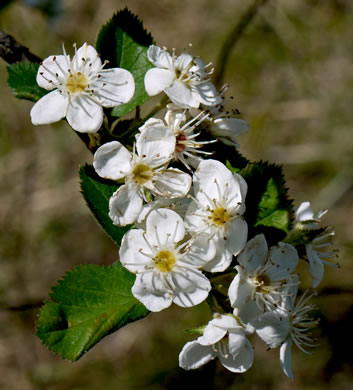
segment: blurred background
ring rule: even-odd
[[[51,287],[69,270],[79,264],[110,264],[117,259],[118,250],[93,219],[80,194],[77,170],[82,163],[92,163],[92,156],[65,122],[49,126],[33,127],[28,115],[33,103],[14,99],[7,84],[6,63],[0,59],[0,388],[12,390],[50,389],[121,390],[153,390],[189,388],[222,389],[352,389],[353,377],[352,331],[353,321],[353,226],[352,222],[353,210],[353,120],[353,4],[351,0],[269,0],[258,12],[230,53],[223,81],[230,84],[228,95],[250,125],[250,132],[240,138],[240,151],[251,160],[269,160],[283,165],[290,193],[297,207],[302,201],[311,200],[314,210],[329,208],[324,224],[334,225],[341,269],[327,269],[316,300],[321,312],[320,329],[317,333],[321,345],[309,356],[294,348],[293,360],[294,382],[289,381],[279,369],[279,350],[267,351],[265,346],[254,337],[256,356],[253,367],[245,374],[235,376],[214,361],[194,373],[178,369],[178,355],[184,344],[192,338],[184,330],[206,323],[211,317],[206,303],[188,311],[175,307],[132,324],[104,339],[76,363],[61,360],[47,349],[34,334],[39,305],[48,295]],[[1,1],[0,27],[42,58],[62,52],[61,45],[63,41],[68,51],[74,42],[94,44],[99,29],[115,12],[127,6],[140,17],[159,45],[175,48],[179,52],[192,43],[191,52],[216,65],[220,49],[253,1],[239,0],[149,1],[33,0]],[[309,279],[302,287],[311,284]]]

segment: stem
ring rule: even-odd
[[[255,0],[252,6],[250,6],[238,23],[231,31],[228,36],[224,42],[217,60],[217,64],[215,68],[217,70],[214,77],[216,86],[220,88],[225,73],[225,69],[228,62],[231,51],[235,46],[240,39],[246,28],[249,25],[256,15],[260,7],[264,5],[269,0]]]

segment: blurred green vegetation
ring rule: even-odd
[[[33,103],[14,99],[7,85],[6,63],[0,61],[0,230],[0,388],[13,390],[42,389],[61,390],[136,389],[159,390],[198,387],[206,389],[351,389],[353,381],[352,337],[353,277],[352,209],[353,181],[352,126],[353,88],[353,3],[349,0],[271,0],[263,7],[231,53],[224,80],[230,85],[229,94],[250,125],[250,132],[240,139],[240,151],[251,160],[263,159],[283,164],[291,196],[297,205],[309,199],[315,209],[330,208],[325,222],[335,226],[341,269],[327,269],[317,300],[321,312],[320,345],[311,356],[294,349],[293,366],[295,381],[291,383],[279,369],[278,350],[270,351],[254,338],[256,357],[254,365],[246,374],[233,375],[214,362],[195,372],[186,372],[178,368],[178,355],[185,342],[192,338],[183,330],[206,323],[211,315],[205,303],[189,311],[176,307],[147,317],[106,338],[77,363],[62,361],[46,349],[33,334],[38,308],[16,311],[11,307],[43,301],[58,278],[77,264],[109,264],[117,259],[117,249],[94,221],[80,194],[77,172],[80,164],[92,162],[92,157],[79,139],[64,122],[49,126],[33,127],[28,114]],[[61,53],[61,42],[69,49],[72,43],[94,42],[99,28],[118,10],[127,6],[140,17],[158,44],[181,50],[192,42],[191,52],[215,64],[221,47],[228,34],[252,2],[239,0],[151,1],[147,3],[141,0],[117,1],[62,0],[59,14],[47,16],[43,10],[30,7],[23,2],[14,1],[0,11],[0,27],[41,57]],[[310,284],[308,280],[303,282],[303,288]]]

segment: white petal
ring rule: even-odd
[[[172,302],[173,294],[169,290],[165,288],[160,274],[152,271],[141,274],[137,274],[136,280],[131,290],[136,299],[143,303],[147,309],[151,311],[156,312],[160,311],[170,306]]]
[[[179,266],[172,274],[172,279],[175,286],[173,302],[178,305],[182,307],[191,307],[197,305],[202,302],[206,299],[211,288],[210,282],[206,276],[196,269],[181,269]]]
[[[170,104],[170,105],[167,105],[167,111],[164,118],[166,123],[169,128],[173,129],[174,133],[175,133],[180,130],[180,129],[182,125],[186,120],[186,116],[184,111],[178,111],[175,107]],[[171,105],[174,109],[169,109]]]
[[[237,315],[248,327],[251,334],[254,330],[254,327],[251,325],[253,321],[257,318],[263,313],[265,309],[263,303],[257,304],[256,301],[250,300],[240,307],[239,309],[235,308],[234,311],[234,315]]]
[[[208,212],[201,209],[198,203],[197,203],[193,200],[191,200],[185,214],[185,224],[187,228],[188,231],[193,232],[197,231],[201,228],[202,228],[204,233],[207,234],[211,233],[211,229],[206,227],[208,226],[205,223],[205,219],[207,220],[208,216]],[[191,191],[193,188],[192,186]]]
[[[237,331],[241,330],[241,326],[239,325],[237,320],[231,315],[220,315],[216,314],[212,320],[208,323],[216,327],[222,328],[227,330],[228,331],[234,331],[239,332]]]
[[[308,266],[309,271],[312,276],[312,288],[316,288],[322,280],[323,279],[324,271],[324,266],[322,261],[311,245],[307,245],[305,246],[307,255],[309,261]]]
[[[215,320],[211,320],[208,324],[205,329],[203,335],[198,338],[198,342],[202,345],[212,345],[223,339],[223,338],[227,333],[227,329],[222,326],[219,326],[218,322],[216,325],[212,322]]]
[[[218,136],[224,136],[229,138],[236,142],[237,138],[238,137],[248,131],[248,123],[243,120],[235,118],[218,118],[213,121],[210,131],[213,135]]]
[[[236,331],[234,332],[229,332],[228,339],[228,347],[229,353],[233,358],[237,356],[241,351],[245,344],[247,339],[243,330],[239,325],[240,329],[236,329]]]
[[[294,380],[294,379],[291,366],[291,356],[292,340],[289,336],[282,346],[281,345],[280,352],[280,364],[284,374],[292,380]]]
[[[147,56],[150,62],[155,66],[161,68],[172,69],[173,67],[173,61],[171,55],[165,50],[155,45],[151,45],[148,50],[147,52]]]
[[[90,98],[86,96],[82,95],[78,95],[70,99],[72,100],[69,103],[67,115],[66,115],[68,122],[73,129],[79,132],[86,133],[93,133],[97,132],[100,128],[103,122],[103,111],[102,107],[95,102]]]
[[[232,220],[228,223],[227,230],[227,239],[226,246],[235,257],[243,250],[246,245],[247,241],[248,227],[246,222],[243,217],[239,217]]]
[[[223,99],[219,96],[215,87],[211,82],[206,81],[196,85],[192,88],[194,93],[198,94],[200,103],[203,104],[207,106],[214,106],[221,103]]]
[[[216,235],[213,239],[216,246],[216,253],[212,260],[207,263],[203,268],[205,271],[212,272],[222,272],[226,270],[230,265],[232,261],[233,255],[229,250],[227,246],[227,241],[222,237]]]
[[[143,202],[141,197],[136,186],[132,184],[130,185],[123,185],[114,193],[110,199],[109,204],[109,215],[115,225],[122,226],[134,223],[138,217],[142,208]]]
[[[237,373],[242,373],[248,370],[252,366],[254,358],[254,351],[252,346],[250,342],[245,338],[244,344],[243,344],[241,349],[238,354],[234,357],[230,356],[226,359],[224,356],[219,354],[218,357],[223,366],[232,372]],[[229,343],[231,343],[234,336],[231,333],[229,336]]]
[[[47,58],[43,61],[39,67],[37,75],[36,80],[39,86],[45,89],[50,90],[58,87],[54,85],[58,81],[57,78],[60,77],[65,77],[68,73],[68,69],[70,66],[70,60],[69,56],[59,55],[51,56]]]
[[[253,274],[257,268],[263,266],[267,259],[268,252],[268,248],[266,240],[264,234],[259,234],[251,239],[247,244],[244,250],[238,257],[238,262],[245,267],[249,274]]]
[[[292,274],[288,282],[289,286],[285,288],[284,293],[282,304],[283,309],[287,311],[292,311],[294,308],[297,295],[298,291],[299,280],[299,276],[296,274]]]
[[[269,258],[272,263],[277,265],[272,270],[267,273],[269,277],[273,280],[280,280],[292,273],[296,267],[299,260],[298,254],[296,249],[292,245],[285,243],[280,242],[278,246],[270,248]],[[283,272],[279,271],[283,270]]]
[[[66,112],[68,103],[68,99],[64,96],[57,90],[51,92],[44,96],[38,101],[35,104],[32,108],[30,114],[32,123],[35,125],[48,124],[56,122],[62,119],[66,116]]]
[[[74,67],[74,71],[81,70],[83,66],[91,72],[95,72],[101,68],[102,63],[100,58],[96,50],[93,46],[84,43],[77,51],[74,56],[72,62]]]
[[[145,270],[145,266],[151,263],[152,261],[150,257],[146,256],[146,254],[152,254],[151,250],[143,236],[144,231],[140,229],[132,229],[127,232],[123,237],[119,253],[120,260],[127,269],[132,272],[137,272],[141,273]]]
[[[156,124],[145,129],[140,135],[137,140],[136,145],[137,154],[148,162],[148,165],[154,168],[162,165],[169,161],[172,157],[175,149],[175,145],[176,141],[175,136],[171,129],[167,128],[163,125],[158,125]]]
[[[173,244],[177,243],[183,239],[185,234],[184,224],[182,218],[178,214],[171,210],[167,209],[159,209],[151,211],[147,218],[146,223],[146,231],[149,239],[152,244],[161,247],[167,243],[171,243]]]
[[[158,127],[165,127],[163,120],[156,118],[149,118],[139,129],[141,133],[151,127],[157,126]]]
[[[241,194],[241,198],[244,203],[246,196],[248,187],[247,183],[244,178],[240,175],[236,173],[233,173],[233,176],[236,181],[239,185]],[[239,208],[238,212],[239,214],[243,214],[245,211],[245,202],[244,205],[244,210],[240,210]],[[235,190],[234,188],[233,192]]]
[[[100,89],[94,93],[99,99],[102,106],[107,107],[114,107],[129,102],[132,98],[134,94],[135,90],[135,82],[133,77],[131,73],[125,69],[115,68],[105,70],[100,73],[102,77],[98,79],[95,83]]]
[[[187,68],[192,60],[193,60],[193,56],[189,54],[185,53],[182,54],[176,58],[175,63],[175,67],[181,71]]]
[[[93,165],[98,175],[104,178],[115,180],[118,180],[124,177],[132,171],[131,162],[131,154],[120,142],[116,141],[111,141],[100,146],[95,153],[94,158]]]
[[[283,313],[279,310],[271,312],[267,312],[263,314],[251,324],[255,327],[257,335],[271,348],[276,348],[285,341],[288,335],[290,330],[290,325],[288,316]]]
[[[313,210],[311,206],[310,202],[306,201],[306,202],[301,203],[296,212],[296,216],[297,220],[301,222],[314,219],[314,215]]]
[[[164,90],[165,92],[173,103],[182,108],[190,108],[188,107],[199,108],[200,102],[199,95],[193,91],[181,81],[175,81],[172,85]]]
[[[168,69],[152,68],[146,72],[144,82],[146,91],[149,96],[154,96],[160,93],[172,85],[175,80],[175,72]]]
[[[179,355],[179,366],[185,370],[196,369],[200,367],[216,357],[216,353],[213,351],[211,346],[205,346],[201,345],[196,341],[193,341],[186,343]]]
[[[234,308],[240,308],[248,302],[251,296],[251,294],[254,288],[252,284],[243,272],[241,267],[237,266],[238,273],[235,277],[231,283],[229,287],[228,293],[230,300],[231,306]]]
[[[189,174],[185,173],[178,169],[169,168],[161,173],[155,174],[153,186],[149,188],[154,194],[165,197],[173,197],[177,198],[186,196],[190,189],[192,182],[191,176]]]
[[[183,258],[183,262],[185,262],[196,267],[201,268],[208,262],[212,260],[216,253],[216,246],[213,240],[209,240],[209,237],[205,234],[199,234],[192,242],[191,248],[188,251]]]
[[[225,201],[229,200],[229,205],[237,205],[237,202],[242,202],[242,199],[239,181],[233,175],[229,169],[222,163],[216,160],[208,159],[210,160],[205,160],[200,163],[194,175],[195,195],[198,200],[204,205],[210,205],[209,199],[215,199],[218,201]]]

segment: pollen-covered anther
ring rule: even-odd
[[[159,271],[164,272],[168,272],[172,271],[176,263],[176,259],[174,253],[168,250],[160,250],[153,258],[153,260],[155,264]]]
[[[132,172],[133,180],[140,185],[143,185],[153,177],[153,171],[148,165],[144,164],[136,164]]]
[[[232,217],[233,216],[229,213],[227,211],[224,207],[217,207],[216,209],[212,210],[211,211],[211,215],[208,216],[208,219],[215,225],[220,227],[225,225]]]
[[[66,81],[66,85],[65,85],[68,92],[73,95],[77,93],[81,93],[87,89],[88,85],[88,80],[86,76],[82,73],[80,72],[76,72],[78,73],[71,73],[68,77]]]

